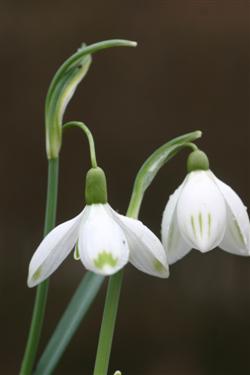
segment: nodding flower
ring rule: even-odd
[[[241,255],[250,255],[250,223],[246,208],[237,194],[226,184],[217,178],[209,169],[209,163],[206,155],[201,150],[196,150],[191,153],[188,159],[188,174],[183,182],[170,198],[165,208],[163,215],[161,233],[162,231],[162,241],[167,253],[169,265],[173,263],[185,256],[192,248],[205,252],[218,247],[230,253]]]
[[[141,221],[121,215],[114,211],[107,202],[106,183],[105,175],[101,168],[97,167],[90,170],[87,175],[85,192],[87,204],[81,213],[72,219],[61,224],[56,227],[46,236],[38,247],[33,256],[29,265],[28,286],[33,287],[40,283],[50,276],[59,266],[69,254],[74,247],[75,249],[75,258],[80,260],[87,269],[98,274],[105,275],[112,275],[118,271],[130,262],[137,268],[142,271],[151,275],[165,278],[169,276],[169,272],[166,253],[160,241]]]

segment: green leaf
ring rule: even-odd
[[[48,375],[52,373],[59,361],[71,339],[77,330],[82,320],[85,316],[90,306],[97,294],[104,280],[104,277],[90,272],[87,272],[70,301],[62,317],[58,323],[55,330],[50,339],[47,346],[38,362],[36,369],[32,375]]]

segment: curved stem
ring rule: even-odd
[[[193,151],[199,150],[198,149],[197,145],[191,142],[189,142],[185,144],[186,147],[190,147]]]
[[[37,287],[35,300],[30,328],[25,351],[20,371],[20,375],[30,375],[32,371],[38,347],[41,332],[44,318],[49,283],[47,279],[41,284]],[[57,202],[58,180],[59,158],[55,159],[50,159],[48,162],[48,173],[47,196],[45,216],[44,231],[44,236],[54,227],[55,223]]]
[[[69,128],[78,127],[84,132],[88,140],[89,146],[91,163],[93,168],[96,168],[97,166],[96,153],[95,149],[95,145],[94,141],[93,136],[90,130],[83,122],[75,121],[71,121],[63,125],[63,130],[65,130]]]

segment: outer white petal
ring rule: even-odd
[[[43,281],[51,275],[59,266],[64,260],[70,252],[74,246],[76,242],[78,237],[79,225],[81,221],[85,210],[74,218],[59,225],[52,230],[43,240],[37,249],[32,258],[29,267],[28,284],[29,288],[35,286]]]
[[[227,207],[227,226],[225,235],[222,241],[219,245],[222,249],[231,253],[242,255],[250,255],[250,225],[249,218],[247,213],[247,209],[238,195],[226,184],[220,180],[211,172],[212,178],[213,176],[215,182],[222,194],[225,200]]]
[[[109,204],[93,204],[88,206],[87,207],[87,219],[81,224],[80,229],[78,247],[81,260],[86,268],[96,273],[104,275],[110,275],[115,273],[123,267],[128,262],[129,254],[129,249],[126,237],[123,231],[115,221],[110,213]]]
[[[177,218],[179,229],[185,240],[188,241],[191,246],[203,252],[209,251],[221,243],[225,233],[227,213],[226,206],[224,199],[216,184],[211,176],[209,171],[194,171],[190,173],[189,172],[187,180],[183,188],[177,204]]]
[[[171,195],[163,213],[162,223],[161,227],[161,231],[162,241],[167,254],[168,263],[172,264],[183,257],[191,250],[191,246],[182,237],[178,227],[178,223],[176,219],[176,209],[177,203],[183,187],[185,183],[185,179],[184,181],[176,191]]]
[[[148,229],[141,221],[127,217],[122,215],[118,215],[114,210],[112,210],[113,214],[116,218],[124,230],[128,241],[130,253],[129,258],[130,261],[135,267],[144,272],[151,275],[163,278],[167,278],[169,276],[169,272],[166,254],[162,245],[159,239],[155,236],[153,232]]]

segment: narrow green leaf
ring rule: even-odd
[[[86,314],[92,302],[96,296],[104,280],[104,277],[90,272],[87,272],[73,296],[49,341],[38,363],[35,371],[33,375],[50,375],[56,367],[68,344],[75,333],[79,325]]]

